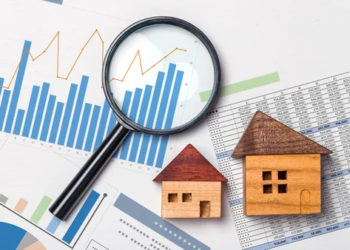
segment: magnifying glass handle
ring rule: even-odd
[[[113,156],[116,151],[122,143],[130,131],[122,126],[118,123],[109,134],[98,148],[88,160],[85,164],[69,184],[52,205],[49,210],[53,215],[62,220],[66,220],[74,208],[78,203],[83,196],[108,163]]]

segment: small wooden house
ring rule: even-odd
[[[321,212],[321,155],[333,153],[331,151],[317,143],[295,131],[262,112],[258,111],[255,114],[233,152],[232,156],[244,156],[243,163],[243,177],[244,215],[268,215],[291,214],[309,214]]]
[[[225,177],[221,175],[219,171],[213,166],[190,144],[189,144],[174,159],[153,181],[162,182],[162,201],[161,216],[164,218],[198,218],[202,217],[209,218],[216,218],[221,217],[221,205],[222,183],[227,181]]]

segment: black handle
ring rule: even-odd
[[[122,126],[118,123],[109,134],[98,148],[88,160],[85,164],[69,184],[52,205],[49,210],[53,215],[62,220],[66,220],[71,212],[83,196],[111,159],[118,148],[122,143],[130,131]]]

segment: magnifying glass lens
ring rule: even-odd
[[[214,66],[209,52],[202,42],[192,33],[183,28],[168,24],[153,24],[137,30],[126,37],[116,50],[111,61],[109,73],[109,79],[110,94],[120,112],[132,122],[144,128],[161,131],[168,130],[175,130],[185,126],[206,111],[208,103],[201,101],[200,93],[208,90],[212,90],[214,85]]]

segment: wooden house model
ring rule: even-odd
[[[321,155],[333,153],[324,147],[281,123],[269,116],[259,111],[255,114],[233,152],[232,156],[244,156],[243,163],[243,197],[244,195],[243,209],[245,215],[268,215],[291,214],[309,214],[321,212]]]
[[[219,171],[206,160],[193,146],[189,144],[174,159],[153,181],[162,182],[162,201],[161,216],[164,218],[198,218],[202,217],[209,218],[217,218],[221,216],[221,205],[222,183],[227,181],[225,177],[221,175]]]

